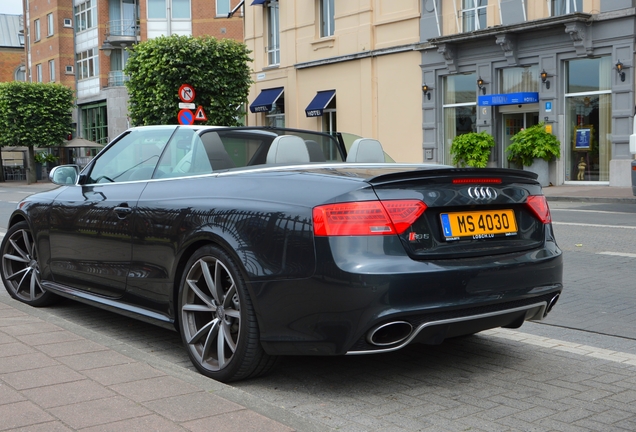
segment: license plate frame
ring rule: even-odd
[[[516,236],[518,232],[518,227],[515,214],[512,209],[499,209],[497,210],[490,210],[470,211],[441,213],[440,218],[443,235],[446,241],[451,241],[469,238],[476,239],[486,239],[500,237]]]

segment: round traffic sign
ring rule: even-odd
[[[183,109],[179,111],[178,116],[178,120],[181,125],[192,125],[194,122],[194,116],[191,110],[185,109]]]
[[[195,97],[195,93],[194,89],[191,85],[187,84],[184,84],[180,86],[179,91],[179,97],[182,102],[186,103],[190,103],[194,101]]]

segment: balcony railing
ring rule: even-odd
[[[109,21],[108,26],[107,32],[109,36],[136,36],[138,33],[138,26],[135,20],[115,20]]]
[[[108,86],[111,87],[124,86],[125,82],[129,80],[129,76],[124,74],[123,71],[110,71],[109,73],[108,82]]]

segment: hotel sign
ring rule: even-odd
[[[521,104],[538,103],[539,99],[538,92],[518,92],[520,93],[497,94],[478,96],[478,106],[491,106],[510,105]]]

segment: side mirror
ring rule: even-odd
[[[49,178],[52,183],[59,185],[72,185],[76,184],[79,176],[79,166],[75,165],[61,165],[53,168],[49,173]]]

